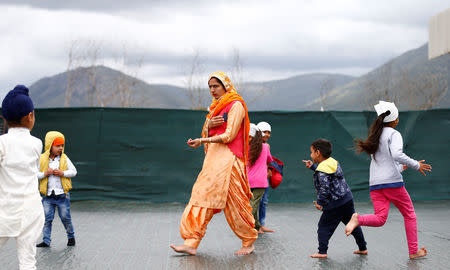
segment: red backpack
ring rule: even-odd
[[[274,189],[278,187],[282,181],[283,177],[283,169],[284,163],[278,159],[272,156],[273,160],[269,165],[268,168],[272,171],[272,175],[269,179],[270,185],[272,189]]]

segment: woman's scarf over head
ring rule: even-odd
[[[237,101],[241,102],[245,110],[244,127],[244,161],[246,166],[248,163],[249,137],[250,123],[248,115],[248,111],[245,103],[243,99],[237,92],[230,79],[225,72],[219,71],[211,74],[209,77],[208,82],[212,77],[220,80],[225,87],[226,93],[219,98],[220,99],[213,98],[211,105],[209,107],[209,112],[206,119],[202,132],[202,137],[204,138],[208,137],[207,130],[207,125],[210,119],[217,115],[228,105],[233,101]]]

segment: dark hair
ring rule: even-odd
[[[312,142],[311,146],[316,150],[320,151],[321,155],[325,158],[329,158],[331,156],[332,150],[332,144],[327,140],[322,138]]]
[[[211,77],[210,80],[214,78],[215,79],[217,80],[219,84],[223,87],[225,91],[227,90],[222,82],[219,78],[215,77]]]
[[[250,166],[252,166],[256,161],[259,157],[262,151],[262,147],[263,143],[262,134],[260,130],[256,131],[255,135],[251,141],[250,145],[249,156]]]
[[[6,120],[7,125],[10,127],[14,127],[21,126],[22,124],[22,118],[18,118],[20,119],[14,119]]]
[[[390,124],[391,122],[387,123],[383,123],[384,118],[390,114],[389,110],[377,117],[370,127],[368,136],[364,141],[359,138],[355,139],[356,150],[358,154],[364,152],[370,155],[376,153],[379,147],[379,141],[384,127]]]

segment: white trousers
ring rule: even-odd
[[[0,248],[11,238],[15,238],[16,240],[17,252],[19,263],[20,270],[36,269],[36,261],[35,257],[36,253],[36,242],[40,235],[41,235],[45,219],[44,212],[42,204],[36,205],[36,200],[33,200],[24,202],[24,207],[22,221],[21,231],[17,237],[0,237]]]

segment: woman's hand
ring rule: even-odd
[[[426,161],[425,160],[421,160],[420,162],[419,160],[420,168],[419,166],[419,171],[424,175],[426,175],[425,171],[431,172],[432,168],[433,167],[429,164],[422,163]]]
[[[192,140],[190,137],[189,140],[187,142],[188,146],[192,148],[196,148],[200,146],[201,144],[201,140],[197,138],[197,139]]]
[[[212,118],[211,118],[209,122],[208,123],[208,129],[209,129],[222,125],[224,122],[224,118],[221,116],[216,116]]]

